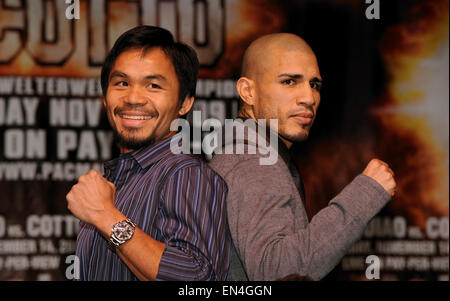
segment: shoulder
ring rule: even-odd
[[[219,174],[210,167],[204,159],[199,156],[186,154],[171,154],[157,163],[163,168],[163,173],[167,179],[179,177],[183,177],[187,180],[192,180],[201,178],[207,180],[213,180],[221,182],[225,182]]]
[[[273,164],[267,165],[261,163],[261,160],[264,156],[260,154],[216,154],[208,163],[210,167],[223,176],[226,176],[231,173],[233,174],[240,173],[257,174],[263,172],[271,174],[284,174],[289,171],[287,166],[282,159],[278,156],[277,160],[275,160]]]
[[[186,154],[175,154],[171,153],[157,163],[160,165],[162,165],[167,168],[173,170],[178,170],[189,167],[201,167],[203,163],[201,158],[194,155]]]
[[[273,192],[280,193],[283,191],[291,191],[292,187],[292,181],[288,167],[280,157],[274,165],[262,165],[260,162],[260,155],[242,154],[224,154],[222,155],[215,155],[209,163],[210,167],[220,175],[226,182],[230,192],[240,195],[250,193],[266,193]]]

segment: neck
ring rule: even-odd
[[[242,109],[238,111],[238,117],[245,120],[246,119],[253,119],[256,123],[257,121],[253,113],[251,112],[246,111],[248,110]]]
[[[119,147],[120,151],[120,154],[128,153],[129,152],[134,151],[134,149],[130,149],[122,147]]]
[[[280,139],[285,145],[289,150],[292,146],[293,144],[291,141],[287,140],[281,136],[279,135],[278,135]]]

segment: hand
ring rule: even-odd
[[[79,178],[78,183],[73,186],[67,195],[66,198],[68,202],[68,208],[76,217],[85,222],[98,227],[98,223],[103,221],[118,211],[114,206],[115,192],[116,190],[114,184],[108,181],[96,170],[90,170],[89,172]]]
[[[389,168],[388,164],[380,160],[376,159],[372,159],[362,173],[370,177],[376,181],[393,197],[395,194],[397,189],[397,185],[394,179],[394,172]]]

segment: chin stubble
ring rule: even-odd
[[[119,148],[121,147],[134,150],[147,146],[154,143],[154,139],[151,137],[138,138],[136,135],[139,130],[140,129],[129,129],[125,130],[120,133],[115,129],[114,130],[114,136],[116,144]],[[124,133],[125,132],[129,133],[128,134],[128,135]]]

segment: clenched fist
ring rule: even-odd
[[[94,226],[104,219],[117,211],[114,205],[115,193],[115,188],[114,184],[108,181],[96,170],[92,170],[79,178],[78,183],[73,186],[67,195],[66,198],[68,202],[68,209],[79,219]]]
[[[380,160],[376,159],[372,159],[362,173],[370,177],[376,181],[392,196],[396,194],[397,185],[394,179],[394,172],[389,168],[388,164]]]

